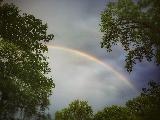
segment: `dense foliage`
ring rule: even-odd
[[[101,47],[106,48],[109,53],[112,49],[112,46],[120,43],[126,52],[127,53],[126,60],[126,67],[128,72],[131,72],[134,65],[139,59],[140,63],[144,58],[148,61],[150,61],[154,60],[156,64],[160,64],[160,13],[160,1],[158,0],[136,0],[138,1],[132,0],[119,0],[115,2],[108,3],[106,9],[102,12],[101,17],[101,31],[103,34],[102,42],[101,43]]]
[[[94,120],[133,120],[133,116],[132,113],[127,109],[129,108],[117,106],[113,105],[114,106],[104,108],[104,110],[97,112],[94,117]]]
[[[19,9],[15,5],[11,4],[4,4],[1,0],[0,3],[0,119],[7,120],[16,119],[17,117],[24,120],[25,119],[29,120],[31,117],[36,119],[44,117],[44,109],[48,106],[49,102],[48,98],[51,93],[51,89],[55,86],[54,85],[52,78],[46,76],[50,70],[48,66],[48,62],[46,61],[47,57],[43,54],[48,50],[46,45],[42,44],[42,42],[47,42],[53,39],[53,34],[47,35],[47,25],[42,23],[42,21],[36,18],[32,15],[24,14],[20,13]]]
[[[58,111],[56,112],[55,116],[55,120],[92,120],[92,118],[93,112],[91,108],[86,101],[82,101],[77,100],[73,101],[70,105],[69,103],[69,107],[67,108],[62,109],[64,110]]]
[[[149,88],[144,88],[140,96],[137,97],[132,100],[129,100],[126,104],[126,105],[132,112],[133,113],[141,120],[159,120],[160,118],[160,84],[156,84],[155,82],[149,82]]]

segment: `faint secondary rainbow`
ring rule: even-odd
[[[86,58],[99,64],[103,66],[112,72],[121,80],[126,83],[129,87],[134,88],[134,87],[127,78],[116,70],[114,69],[116,68],[114,68],[109,64],[103,62],[97,58],[93,56],[83,52],[79,50],[69,48],[61,46],[50,45],[46,45],[50,48],[51,48],[65,51],[73,53],[81,56]]]

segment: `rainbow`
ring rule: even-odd
[[[86,58],[99,64],[103,66],[108,69],[116,75],[116,77],[117,77],[125,83],[131,88],[135,88],[134,87],[126,77],[120,73],[113,67],[109,64],[103,62],[97,58],[93,56],[88,54],[76,49],[73,49],[61,46],[50,45],[46,45],[49,47],[47,48],[51,48],[65,51],[73,53]]]

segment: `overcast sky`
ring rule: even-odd
[[[69,103],[75,99],[80,99],[88,101],[90,105],[92,105],[95,111],[101,109],[106,105],[119,104],[124,104],[126,100],[135,97],[139,92],[141,88],[146,86],[148,80],[158,80],[160,73],[160,68],[156,67],[153,63],[149,63],[145,62],[137,64],[131,74],[128,74],[124,68],[125,54],[120,46],[113,47],[113,51],[111,53],[107,53],[104,49],[100,48],[100,43],[102,35],[100,32],[100,14],[104,9],[108,0],[8,0],[14,3],[25,13],[32,14],[36,17],[43,20],[44,22],[48,24],[48,33],[53,33],[55,36],[54,41],[48,44],[59,46],[66,47],[70,49],[74,49],[79,50],[87,54],[95,57],[105,63],[111,65],[115,69],[121,74],[126,77],[135,88],[134,90],[117,77],[114,72],[95,62],[87,58],[71,52],[58,49],[49,48],[48,56],[50,57],[49,62],[52,69],[51,75],[54,77],[56,86],[51,97],[51,111],[55,111],[59,109],[64,108]]]

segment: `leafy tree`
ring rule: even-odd
[[[127,106],[132,112],[133,113],[138,117],[136,118],[140,118],[142,120],[159,120],[160,116],[160,84],[156,83],[152,81],[149,84],[149,88],[144,88],[140,96],[137,97],[132,100],[129,100],[126,104]]]
[[[122,47],[123,47],[127,54],[126,59],[126,63],[125,67],[126,67],[128,72],[131,72],[134,65],[139,59],[140,63],[144,58],[148,61],[152,61],[154,57],[154,59],[156,64],[160,65],[160,14],[159,16],[160,10],[160,1],[158,0],[139,0],[136,2],[133,0],[117,0],[119,1],[109,3],[104,11],[102,12],[101,17],[101,31],[103,34],[102,42],[101,43],[101,47],[106,48],[109,53],[112,49],[112,46],[121,43]]]
[[[53,39],[53,34],[47,35],[47,25],[42,23],[42,21],[36,18],[32,15],[24,14],[20,13],[20,11],[15,5],[2,3],[2,0],[0,2],[0,119],[10,120],[18,118],[21,119],[28,119],[32,117],[36,119],[38,116],[42,116],[45,114],[44,112],[47,107],[49,103],[49,99],[48,98],[51,93],[51,89],[55,86],[54,85],[52,78],[45,76],[50,72],[50,68],[48,66],[47,58],[44,54],[48,50],[46,45],[42,44],[42,42],[48,42]]]
[[[67,108],[62,109],[64,110],[58,111],[56,112],[55,116],[55,120],[91,120],[92,118],[93,113],[92,109],[88,104],[86,101],[82,101],[77,100],[73,101],[70,105],[69,103],[69,107]]]
[[[104,110],[97,112],[94,116],[94,120],[135,120],[132,118],[134,118],[132,114],[129,110],[130,109],[125,108],[127,107],[123,107],[112,105],[114,106],[104,108]]]

